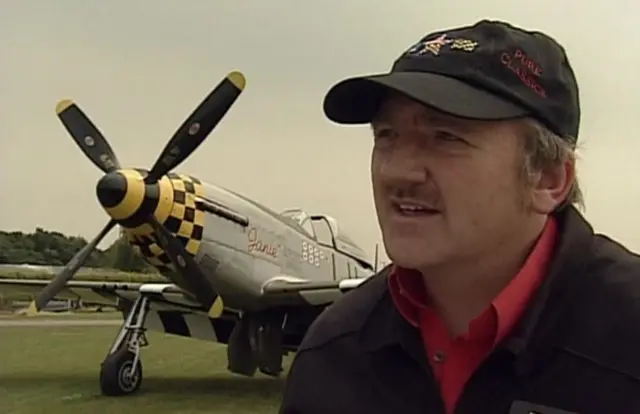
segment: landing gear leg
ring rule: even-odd
[[[138,390],[142,382],[142,365],[140,359],[140,349],[148,344],[145,333],[144,325],[149,308],[149,302],[147,296],[141,295],[134,303],[113,345],[101,365],[100,376],[100,387],[103,394],[109,396],[118,396],[131,394]]]
[[[250,331],[249,340],[254,358],[260,371],[264,374],[275,377],[279,376],[283,370],[283,350],[282,346],[284,314],[274,313],[260,314],[253,315],[249,320]]]
[[[228,371],[250,377],[254,376],[257,370],[257,364],[254,357],[249,337],[250,335],[250,327],[248,321],[242,315],[236,322],[228,341],[227,348]]]

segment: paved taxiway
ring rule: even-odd
[[[71,319],[63,320],[53,319],[31,320],[21,320],[12,318],[10,319],[4,319],[0,318],[0,328],[7,327],[45,327],[68,326],[116,326],[122,324],[122,320],[87,320]]]

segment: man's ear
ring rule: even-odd
[[[549,214],[555,210],[566,198],[571,190],[575,180],[575,162],[572,160],[568,160],[561,164],[545,167],[536,174],[532,186],[532,202],[531,207],[536,213],[545,214]]]

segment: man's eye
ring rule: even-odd
[[[464,143],[465,141],[461,138],[447,131],[437,131],[435,135],[436,139],[440,141],[451,142],[457,142]]]

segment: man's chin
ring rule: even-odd
[[[385,247],[389,258],[394,265],[405,268],[418,270],[430,267],[441,262],[443,258],[441,253],[433,249],[433,245],[429,246],[424,240],[418,240],[410,238],[395,238],[385,241]]]

